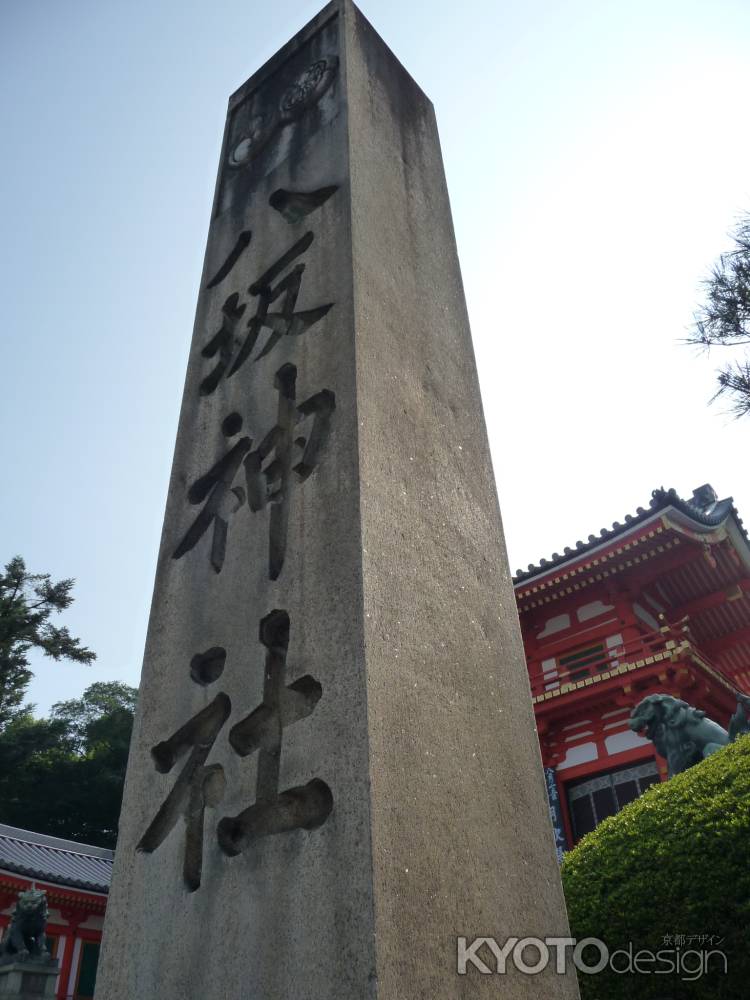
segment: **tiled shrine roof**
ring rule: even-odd
[[[114,853],[109,850],[32,832],[0,824],[0,869],[34,879],[96,892],[107,893],[109,889]]]
[[[733,515],[745,539],[748,540],[748,536],[731,497],[720,501],[711,486],[707,484],[693,491],[693,497],[689,500],[681,499],[675,490],[660,488],[653,491],[651,500],[648,508],[638,507],[635,514],[625,514],[624,523],[614,522],[610,529],[602,528],[599,535],[589,535],[587,541],[577,541],[574,549],[566,546],[562,554],[555,552],[550,559],[541,559],[538,565],[530,564],[526,570],[517,570],[512,580],[516,584],[523,583],[562,564],[585,554],[589,551],[629,532],[656,513],[671,508],[690,518],[699,526],[716,527]]]

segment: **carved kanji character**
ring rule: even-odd
[[[235,292],[227,298],[222,308],[223,318],[221,327],[202,350],[203,356],[209,358],[219,355],[218,363],[201,384],[200,391],[202,395],[211,395],[224,375],[231,377],[241,368],[254,351],[261,332],[264,328],[271,332],[254,360],[258,360],[268,354],[284,336],[300,336],[322,319],[332,307],[332,302],[309,310],[295,311],[305,267],[305,263],[298,263],[282,277],[292,263],[308,249],[314,240],[313,232],[308,232],[270,266],[248,289],[250,295],[258,299],[255,314],[248,320],[246,333],[241,345],[237,327],[246,309],[246,303],[241,303],[239,295]],[[274,312],[269,309],[278,299],[279,306]]]
[[[188,491],[188,499],[191,504],[196,505],[206,501],[201,511],[173,553],[173,558],[178,559],[193,548],[208,529],[213,525],[213,534],[210,558],[211,564],[217,573],[221,571],[225,559],[228,528],[228,518],[244,504],[246,497],[245,490],[240,486],[234,488],[233,483],[243,459],[253,446],[251,438],[244,436],[205,474],[195,481]],[[222,430],[227,438],[236,435],[242,427],[242,417],[234,412],[223,421]]]
[[[228,855],[237,855],[260,837],[301,829],[309,830],[324,824],[333,807],[333,798],[328,784],[317,778],[303,785],[279,792],[279,775],[284,729],[312,714],[322,695],[322,686],[311,675],[305,675],[287,686],[285,678],[290,622],[287,611],[275,610],[262,620],[260,626],[260,641],[266,648],[263,703],[229,731],[229,743],[242,758],[259,751],[255,803],[235,817],[224,817],[217,826],[220,847]]]
[[[329,434],[331,416],[335,408],[335,396],[330,390],[322,390],[296,406],[296,382],[297,370],[294,365],[286,364],[276,372],[275,385],[278,392],[277,422],[254,451],[249,451],[244,460],[246,475],[248,503],[253,512],[261,511],[266,505],[271,505],[269,536],[269,574],[271,579],[277,579],[284,564],[288,526],[290,492],[294,477],[303,482],[316,468]],[[312,418],[308,438],[298,433],[299,425]],[[296,454],[302,452],[295,462]]]
[[[159,847],[176,824],[180,816],[184,816],[186,822],[183,876],[189,891],[195,891],[200,885],[202,868],[205,807],[218,805],[223,796],[225,784],[223,768],[218,764],[206,766],[206,761],[213,745],[231,710],[231,701],[225,693],[219,693],[212,702],[200,711],[170,737],[152,748],[151,753],[156,769],[161,773],[168,773],[187,751],[192,750],[173,787],[136,847],[138,851],[151,853]],[[225,653],[222,648],[214,648],[192,659],[191,676],[198,684],[212,683],[222,673]]]

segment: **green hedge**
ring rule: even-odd
[[[693,943],[677,944],[681,952],[718,948],[727,955],[728,975],[716,955],[709,960],[709,974],[689,982],[673,974],[615,974],[608,968],[596,975],[579,974],[583,1000],[649,1000],[654,997],[675,1000],[745,1000],[750,997],[750,736],[746,736],[667,782],[654,786],[615,816],[604,821],[565,857],[562,873],[572,932],[575,938],[598,937],[611,949],[627,949],[632,941],[634,951],[675,949],[675,941],[665,943],[665,936],[697,936]],[[698,957],[682,954],[690,969],[699,967]],[[587,951],[583,957],[593,965],[596,953]],[[699,941],[701,935],[714,936],[713,944]],[[618,956],[617,966],[626,966],[626,957]],[[666,968],[666,959],[657,966]]]

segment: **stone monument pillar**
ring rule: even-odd
[[[565,936],[567,925],[513,593],[511,588],[433,109],[429,101],[349,0],[334,0],[230,99],[167,506],[97,989],[97,1000],[450,1000],[460,997],[573,998],[578,989],[571,975],[457,975],[457,937]]]

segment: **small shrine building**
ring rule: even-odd
[[[514,582],[538,731],[559,855],[655,782],[667,779],[666,762],[656,755],[652,742],[628,728],[629,711],[648,694],[666,693],[692,704],[725,727],[736,706],[736,691],[750,693],[750,541],[731,499],[719,500],[711,485],[696,488],[690,501],[681,499],[674,490],[655,490],[648,508],[641,508],[621,522],[515,575]]]
[[[3,933],[10,922],[19,892],[32,888],[43,890],[47,895],[49,914],[47,929],[48,947],[52,956],[59,960],[60,971],[56,986],[56,1000],[91,1000],[93,996],[102,930],[113,861],[112,851],[0,824],[0,928]]]

